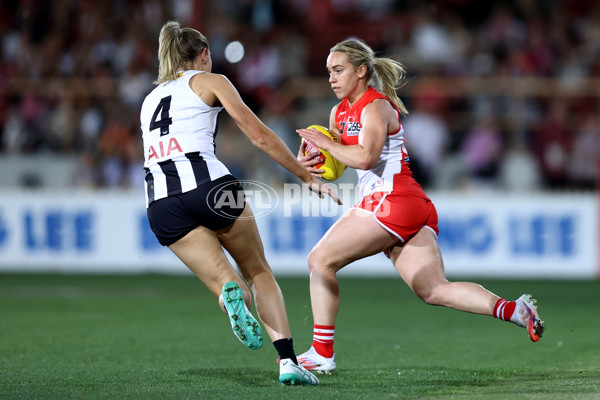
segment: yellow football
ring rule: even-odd
[[[314,168],[323,169],[324,173],[321,175],[323,179],[331,181],[338,179],[343,173],[346,167],[345,165],[336,159],[328,152],[319,148],[311,142],[303,139],[306,144],[304,153],[305,155],[311,152],[320,151],[322,159],[326,160],[322,163],[314,165]],[[308,129],[314,128],[328,137],[332,140],[339,143],[339,140],[334,136],[330,134],[327,128],[319,125],[312,125],[307,128]]]

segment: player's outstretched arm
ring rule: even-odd
[[[266,153],[275,161],[307,184],[309,188],[321,197],[326,193],[337,203],[342,204],[332,187],[317,179],[308,172],[298,161],[280,137],[264,124],[243,101],[237,90],[225,76],[217,74],[208,74],[203,80],[202,85],[213,93],[244,134],[248,137],[252,144]],[[197,81],[193,81],[192,85],[196,83]],[[192,87],[197,93],[196,89]]]

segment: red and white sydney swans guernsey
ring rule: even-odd
[[[144,169],[146,173],[145,183],[147,205],[158,199],[192,190],[202,184],[229,174],[229,169],[215,156],[215,138],[218,128],[218,115],[223,107],[211,107],[204,103],[190,87],[189,82],[192,77],[203,71],[185,71],[175,80],[163,83],[156,87],[145,99],[142,106],[140,116],[145,156]]]
[[[426,198],[421,186],[414,180],[408,164],[409,158],[405,146],[404,131],[399,120],[400,127],[398,131],[389,134],[384,144],[380,158],[374,167],[369,170],[356,170],[358,177],[358,182],[362,197],[375,192],[401,192],[410,193]],[[360,121],[361,114],[365,106],[377,99],[382,99],[389,101],[384,95],[370,86],[366,93],[351,107],[347,99],[343,100],[338,107],[335,118],[337,127],[341,133],[341,142],[345,145],[358,145],[358,138],[362,128]],[[400,114],[396,106],[390,102],[396,111],[400,120]]]

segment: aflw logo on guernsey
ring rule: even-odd
[[[208,193],[207,202],[210,205],[214,204],[211,209],[216,213],[227,218],[235,219],[238,218],[256,218],[264,216],[272,212],[277,207],[279,200],[277,193],[269,186],[260,182],[249,180],[240,180],[239,183],[242,187],[244,191],[234,191],[230,189],[232,182],[226,182],[215,187]],[[230,210],[244,208],[246,201],[252,208],[254,216],[250,217],[240,217],[230,214]]]

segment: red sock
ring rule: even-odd
[[[313,343],[312,345],[315,349],[318,354],[324,357],[328,358],[332,357],[334,353],[333,350],[334,334],[335,326],[319,325],[314,325]]]
[[[504,299],[500,298],[497,302],[494,308],[493,313],[493,317],[501,319],[505,321],[510,321],[512,317],[516,307],[516,301],[508,301]]]

